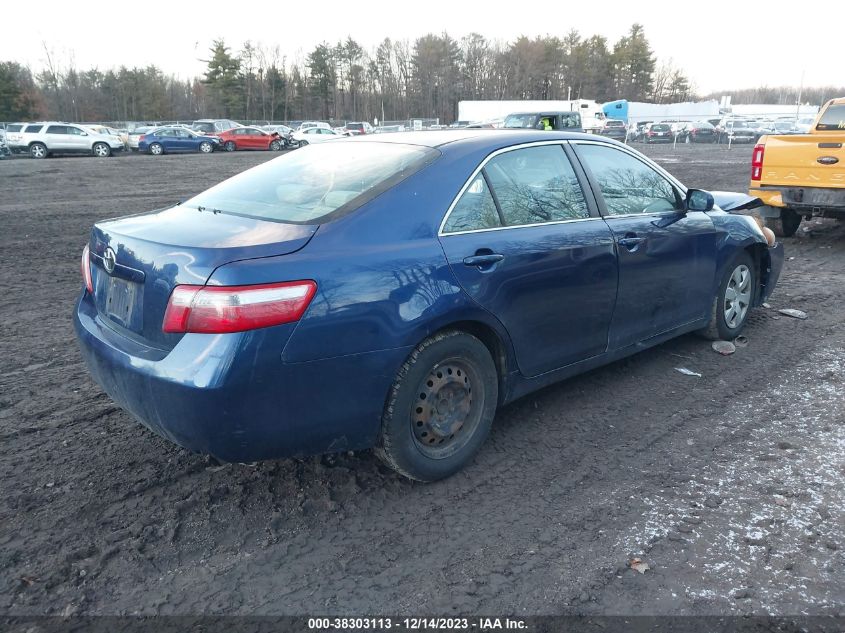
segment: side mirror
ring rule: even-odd
[[[685,200],[685,209],[688,211],[695,211],[706,212],[713,209],[715,202],[713,197],[709,192],[696,189],[688,189]]]

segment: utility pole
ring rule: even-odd
[[[800,117],[800,110],[801,102],[803,91],[803,84],[805,71],[806,70],[802,69],[801,78],[797,103],[796,110],[796,122]]]

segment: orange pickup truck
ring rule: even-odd
[[[749,195],[759,198],[765,204],[757,210],[772,230],[779,236],[791,236],[796,232],[802,219],[817,216],[845,220],[845,132],[845,97],[828,101],[821,109],[807,135],[762,136],[753,151]]]

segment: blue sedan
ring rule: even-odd
[[[160,155],[166,153],[196,152],[205,153],[211,153],[220,146],[220,137],[199,134],[192,130],[179,126],[163,127],[146,133],[139,138],[137,150],[155,155]]]
[[[75,327],[89,371],[110,396],[149,428],[188,449],[239,462],[373,447],[387,464],[408,477],[427,482],[450,475],[468,463],[484,442],[498,407],[545,386],[694,330],[712,338],[733,339],[742,331],[751,309],[771,295],[783,263],[782,245],[769,246],[754,218],[725,211],[754,205],[748,196],[688,189],[660,167],[626,145],[596,136],[561,132],[460,130],[356,137],[300,150],[255,167],[169,209],[96,223],[82,257],[83,289],[75,310]]]

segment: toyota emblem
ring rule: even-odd
[[[115,268],[116,262],[116,254],[114,250],[109,246],[105,251],[103,258],[104,267],[106,271],[110,274],[112,274]]]

